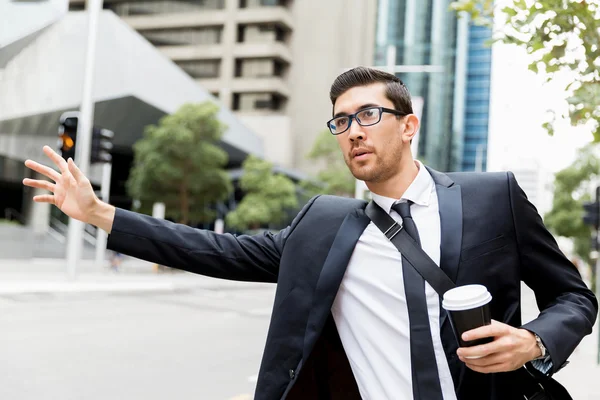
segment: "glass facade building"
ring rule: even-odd
[[[492,36],[490,28],[476,26],[470,26],[469,31],[469,41],[467,79],[463,149],[462,170],[467,171],[473,171],[480,168],[485,171],[487,166],[487,145],[488,139],[491,69],[491,60],[492,56],[491,49],[487,42]]]
[[[421,119],[421,126],[417,157],[434,168],[443,171],[485,170],[489,109],[491,61],[491,49],[484,43],[492,36],[488,28],[471,26],[467,18],[459,18],[449,8],[450,0],[379,0],[378,9],[375,54],[375,66],[387,66],[393,62],[397,67],[397,75],[405,82],[413,97],[421,97],[424,103]],[[395,47],[395,52],[390,52],[389,47]]]

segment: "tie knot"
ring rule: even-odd
[[[396,211],[402,218],[403,219],[407,218],[411,218],[410,207],[413,203],[410,201],[405,201],[407,202],[402,202],[394,204],[391,208]]]

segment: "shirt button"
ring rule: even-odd
[[[295,377],[295,371],[292,369],[290,369],[289,372],[290,379],[294,379]]]

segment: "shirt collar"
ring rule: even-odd
[[[390,212],[393,205],[398,202],[405,201],[411,201],[415,204],[423,206],[429,206],[431,199],[431,195],[434,188],[434,183],[433,179],[427,170],[420,161],[415,160],[419,168],[418,174],[400,199],[391,198],[371,193],[373,201],[379,205],[382,209],[388,213]]]

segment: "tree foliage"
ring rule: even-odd
[[[600,177],[600,161],[596,155],[599,149],[598,145],[590,144],[579,151],[577,159],[573,164],[557,173],[555,177],[553,203],[552,208],[545,216],[545,224],[556,235],[573,238],[575,253],[583,259],[589,262],[591,239],[591,228],[583,223],[583,202],[591,200],[590,193],[590,182]]]
[[[183,105],[176,113],[161,118],[158,124],[146,127],[144,137],[134,144],[134,163],[126,185],[129,195],[141,202],[140,212],[149,213],[155,201],[165,203],[167,216],[186,224],[211,221],[214,217],[208,206],[225,199],[232,190],[232,186],[229,176],[224,168],[228,161],[228,154],[216,144],[227,127],[217,118],[218,108],[214,103],[208,101],[203,103]]]
[[[243,163],[243,174],[240,180],[240,187],[245,193],[244,197],[235,210],[229,213],[226,218],[227,225],[240,230],[256,229],[262,226],[282,223],[287,216],[287,212],[296,208],[298,204],[295,185],[290,179],[283,175],[273,173],[273,164],[250,155]]]
[[[323,164],[324,168],[318,173],[315,180],[306,180],[301,183],[301,186],[308,196],[312,197],[317,194],[326,194],[350,197],[354,197],[355,185],[355,179],[349,170],[345,162],[336,140],[328,130],[323,130],[317,137],[310,152],[307,156],[307,159]]]
[[[600,32],[598,21],[600,17],[600,0],[513,0],[500,10],[507,18],[506,26],[497,35],[496,40],[506,43],[512,43],[524,48],[532,58],[529,68],[536,73],[544,74],[547,81],[551,81],[564,72],[568,72],[569,82],[566,89],[569,114],[563,116],[552,114],[552,119],[543,125],[550,135],[554,134],[554,123],[561,118],[568,118],[573,126],[589,124],[593,130],[595,143],[600,141],[600,106],[597,100],[600,96]],[[458,12],[465,12],[470,15],[475,24],[491,26],[496,9],[492,0],[460,0],[452,2],[451,7]]]

